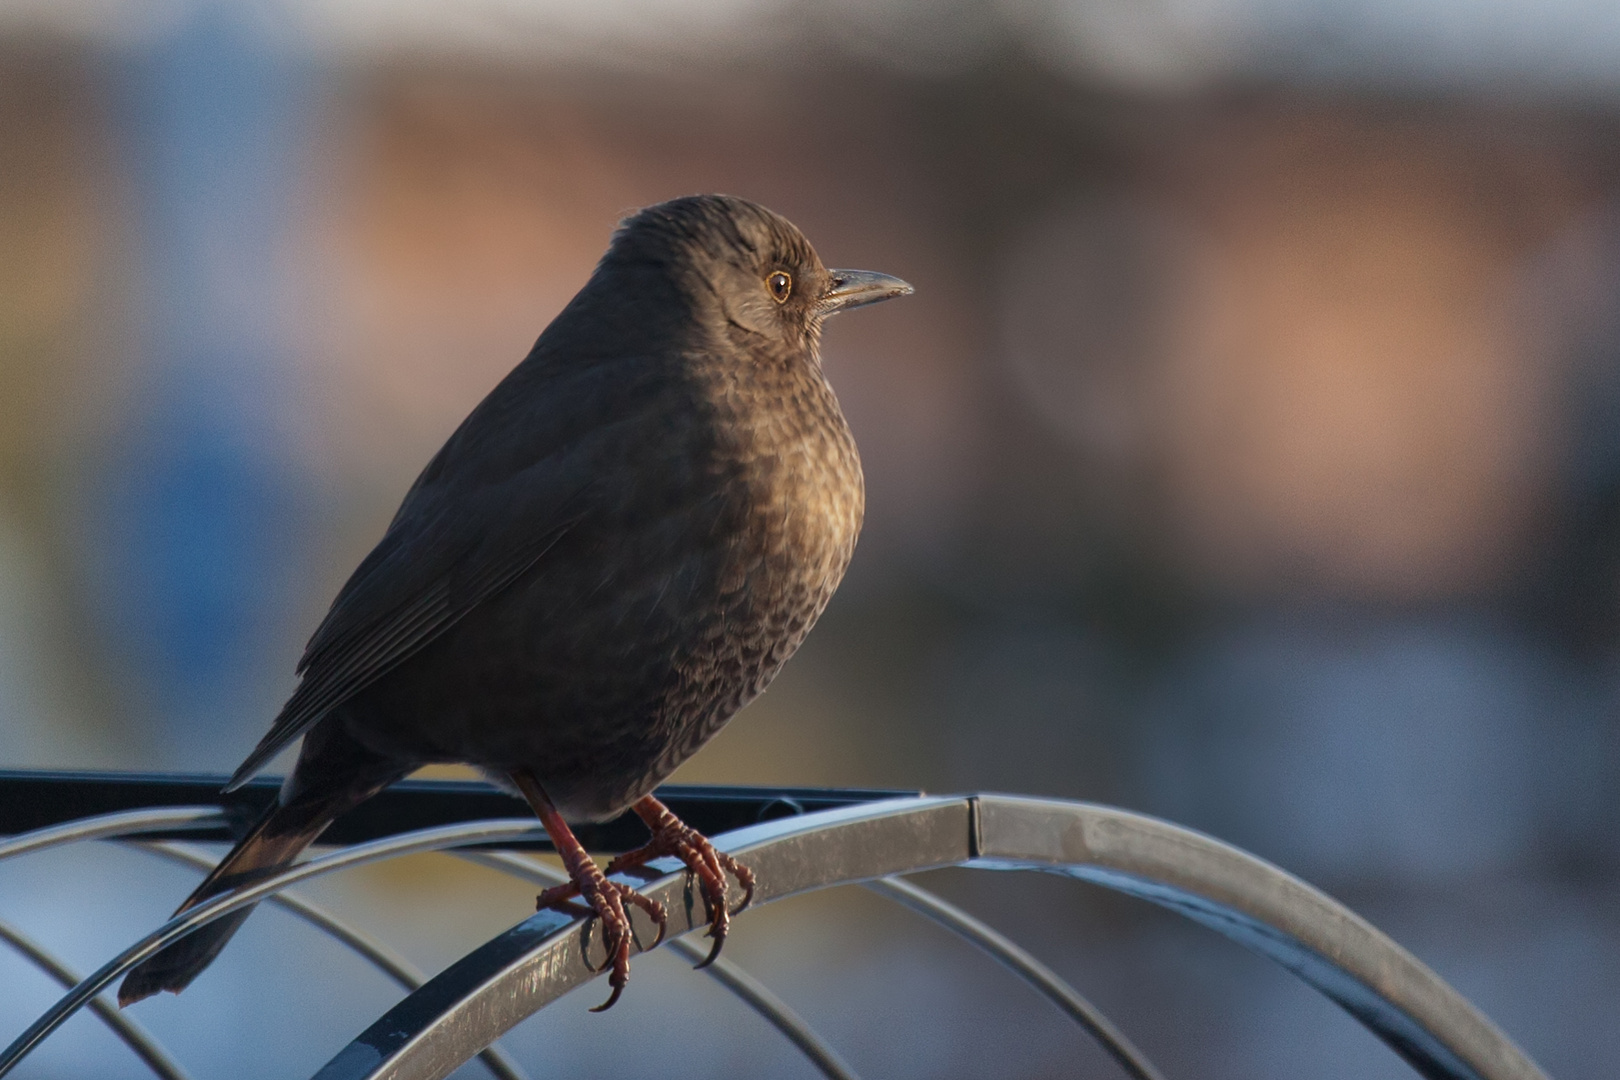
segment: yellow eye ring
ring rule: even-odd
[[[775,271],[765,279],[767,287],[774,299],[780,304],[785,302],[791,294],[793,285],[792,277],[787,273],[782,271]]]

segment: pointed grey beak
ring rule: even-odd
[[[912,293],[913,287],[901,279],[881,273],[857,270],[830,270],[831,287],[824,295],[818,305],[822,314],[826,315]]]

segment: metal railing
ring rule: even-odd
[[[935,797],[895,792],[670,787],[659,798],[757,872],[755,906],[823,887],[857,883],[951,930],[1001,962],[1088,1033],[1134,1080],[1160,1080],[1160,1074],[1112,1022],[1040,961],[977,919],[902,877],[941,867],[1044,871],[1090,882],[1167,907],[1270,958],[1336,1002],[1431,1080],[1545,1080],[1544,1074],[1480,1012],[1411,955],[1337,902],[1268,863],[1201,834],[1149,817],[1093,804],[997,795]],[[511,1027],[600,972],[602,946],[590,920],[540,911],[428,979],[386,946],[286,889],[327,873],[416,852],[440,850],[544,886],[558,881],[557,871],[511,850],[547,848],[543,832],[518,801],[484,784],[408,780],[336,823],[328,836],[346,846],[199,905],[145,936],[88,976],[79,979],[18,929],[0,924],[0,939],[70,990],[0,1054],[1,1077],[79,1008],[89,1007],[162,1078],[181,1080],[182,1069],[140,1026],[98,996],[124,972],[193,928],[255,902],[274,902],[322,930],[390,976],[408,995],[317,1072],[317,1080],[439,1080],[476,1055],[494,1076],[510,1080],[525,1074],[494,1042]],[[274,794],[274,780],[258,784],[239,798],[221,797],[217,778],[0,772],[0,860],[88,839],[119,841],[205,871],[213,862],[173,839],[227,839]],[[706,972],[771,1023],[826,1077],[853,1078],[853,1069],[781,999],[724,957]],[[681,936],[706,926],[701,905],[678,863],[652,863],[664,875],[639,887],[669,913],[669,947],[696,960],[705,952]],[[624,850],[640,841],[636,825],[623,820],[580,832],[593,851]]]

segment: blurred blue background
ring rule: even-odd
[[[1259,852],[1347,900],[1470,995],[1557,1078],[1608,1077],[1620,1056],[1620,17],[1591,4],[1037,1],[652,3],[14,0],[0,7],[0,764],[230,771],[288,694],[303,641],[429,455],[585,280],[618,218],[639,205],[703,189],[757,198],[801,224],[827,262],[901,274],[918,295],[829,327],[825,364],[855,428],[867,469],[870,517],[848,582],[782,679],[675,778],[679,781],[1015,790],[1106,801],[1173,818]],[[1165,914],[1056,880],[943,873],[933,884],[1042,952],[1177,1077],[1398,1077],[1410,1071],[1351,1021],[1271,966]],[[729,950],[822,1027],[864,1074],[895,1077],[1113,1075],[1075,1031],[976,956],[861,894],[803,898],[743,919]],[[384,983],[274,912],[260,913],[194,991],[138,1010],[202,1077],[308,1074],[394,998]],[[518,1029],[511,1045],[538,1075],[811,1075],[766,1028],[670,957],[647,957],[624,1004],[599,1018],[571,999]],[[190,886],[180,871],[96,850],[0,866],[0,911],[87,970],[163,917]],[[321,899],[375,928],[431,969],[527,914],[532,891],[440,858],[420,858],[320,887]],[[23,1076],[138,1076],[141,1067],[87,1019],[51,1040]],[[19,1030],[52,996],[46,982],[0,957],[0,1026]]]

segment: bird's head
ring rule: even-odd
[[[868,271],[827,269],[800,230],[781,216],[749,200],[723,195],[702,195],[679,198],[644,209],[622,222],[606,260],[658,271],[677,287],[696,311],[711,315],[729,335],[755,337],[813,353],[823,320],[837,312],[911,293],[913,287],[896,277]]]

